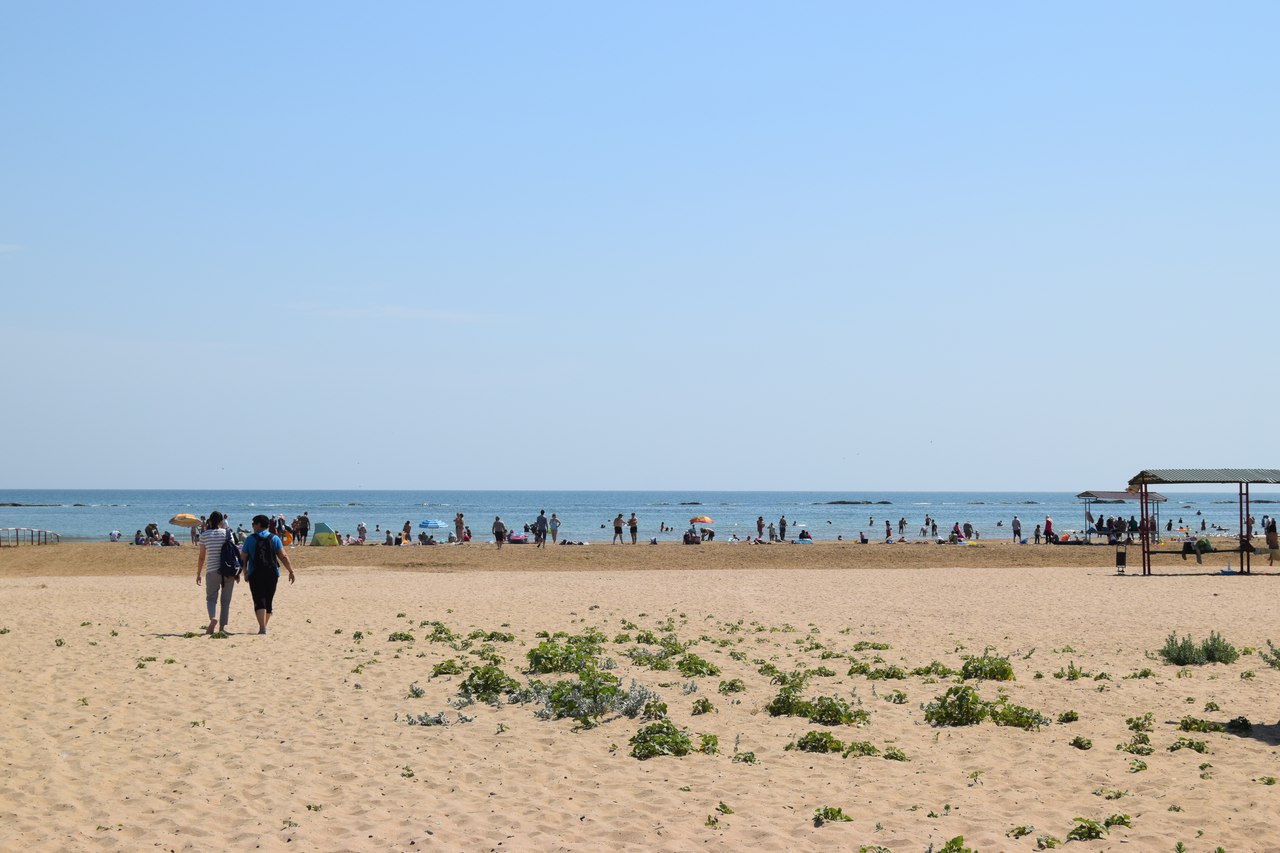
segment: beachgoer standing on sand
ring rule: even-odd
[[[357,539],[362,543],[366,540],[367,534],[367,525],[362,521],[357,524]]]
[[[1277,531],[1277,522],[1275,518],[1269,518],[1264,529],[1266,543],[1268,550],[1268,566],[1273,565],[1277,552],[1280,551],[1280,536]]]
[[[288,572],[289,582],[294,584],[296,577],[287,553],[280,538],[269,533],[270,518],[259,514],[252,519],[254,533],[248,537],[242,550],[245,575],[252,594],[260,635],[265,635],[273,610],[273,600],[279,580],[279,563],[283,562]]]
[[[1037,524],[1034,530],[1034,544],[1038,545],[1041,544],[1041,525]]]
[[[779,531],[779,539],[786,542],[787,521],[784,514],[780,519],[778,527]]]
[[[757,538],[761,538],[764,534],[765,524],[763,516],[759,516],[757,520]]]
[[[507,537],[507,529],[505,525],[498,516],[495,516],[495,520],[492,526],[492,531],[498,548],[501,549]]]
[[[622,535],[624,520],[621,511],[615,518],[613,522],[613,527],[614,535],[611,544],[624,544]]]
[[[557,514],[553,512],[549,524],[549,529],[553,545],[557,543],[558,533],[561,523],[557,516]]]
[[[774,523],[768,523],[768,541],[772,542],[776,541],[776,529]]]
[[[1053,522],[1051,518],[1046,516],[1043,531],[1046,542],[1052,542],[1054,539],[1053,526]]]
[[[308,544],[308,539],[311,527],[311,523],[308,512],[304,511],[299,524],[301,542],[304,546]]]
[[[1015,515],[1012,521],[1012,530],[1014,543],[1021,542],[1021,522],[1018,516]]]
[[[199,587],[203,581],[206,587],[206,599],[209,622],[205,633],[213,634],[215,629],[225,631],[229,616],[229,609],[235,584],[239,581],[239,573],[232,577],[226,577],[221,574],[221,556],[223,544],[231,534],[224,526],[221,512],[213,511],[208,518],[206,529],[199,534],[199,556],[196,571],[196,582]],[[220,613],[217,608],[220,600]]]
[[[638,519],[635,513],[633,512],[628,520],[628,525],[629,531],[633,545],[637,544],[638,526]]]
[[[463,538],[465,524],[463,513],[460,512],[455,515],[454,523],[455,531],[455,535],[458,542],[464,541]]]
[[[545,510],[541,510],[539,515],[534,524],[535,547],[540,548],[544,547],[549,525],[545,514]]]
[[[886,540],[892,539],[892,530],[891,525],[888,519],[885,519],[885,536]]]

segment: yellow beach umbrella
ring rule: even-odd
[[[696,516],[690,519],[690,524],[714,524],[714,520],[709,517],[704,515]]]
[[[200,519],[193,515],[184,513],[175,515],[169,519],[169,524],[184,527],[191,528],[200,526],[202,523]]]

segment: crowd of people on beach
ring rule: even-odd
[[[451,529],[441,535],[430,528],[446,529],[444,521],[423,521],[416,535],[411,521],[406,520],[398,530],[376,524],[371,535],[365,522],[359,522],[354,533],[333,531],[322,525],[324,542],[313,541],[310,513],[305,511],[288,522],[283,514],[266,517],[268,534],[279,537],[285,547],[313,544],[405,546],[461,545],[473,541],[473,533],[462,512],[455,513]],[[1086,512],[1086,528],[1059,533],[1049,515],[1026,535],[1021,518],[1015,514],[1009,524],[1014,544],[1080,544],[1090,536],[1102,536],[1110,544],[1131,544],[1142,535],[1144,523],[1131,514],[1127,519],[1120,515],[1095,517]],[[496,546],[530,544],[540,549],[548,545],[584,545],[588,543],[561,538],[561,517],[542,509],[534,520],[510,525],[497,515],[489,528]],[[727,542],[760,545],[813,543],[817,538],[807,525],[791,523],[784,514],[775,523],[760,516],[755,520],[755,535],[739,536],[737,532],[727,533]],[[915,540],[957,545],[981,542],[983,533],[969,521],[954,522],[949,530],[940,534],[939,520],[926,512]],[[661,521],[657,536],[644,535],[648,544],[659,544],[659,535],[676,534],[684,544],[699,544],[716,541],[717,534],[708,517],[692,518],[688,528],[680,530]],[[898,544],[907,543],[910,523],[904,515],[896,520],[882,518],[883,534],[873,540],[861,529],[854,535],[837,534],[834,538],[837,542]],[[601,530],[613,529],[610,544],[639,544],[642,540],[638,514],[619,512],[609,521],[600,523]],[[175,547],[181,544],[177,536],[153,522],[134,534],[134,545]],[[1179,517],[1176,535],[1188,540],[1228,534],[1226,528],[1200,520],[1200,536]],[[1172,517],[1158,529],[1154,519],[1145,520],[1154,536],[1176,532]],[[191,542],[198,542],[209,521],[200,515],[199,524],[191,529]],[[230,533],[236,544],[243,543],[252,532],[239,525]],[[110,531],[111,542],[124,539],[119,531]],[[1263,531],[1276,520],[1263,517]],[[876,517],[868,516],[868,527],[877,527]],[[996,528],[1005,528],[1004,519],[995,521]],[[1255,520],[1249,519],[1250,539]]]

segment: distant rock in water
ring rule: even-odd
[[[702,502],[696,501],[686,501],[681,503],[678,505],[685,506],[699,506],[703,505]]]
[[[22,508],[39,507],[53,507],[62,506],[59,504],[28,504],[4,502],[6,503],[0,503],[0,507]],[[83,506],[83,504],[78,504],[75,506]]]
[[[834,501],[821,502],[815,505],[891,505],[892,501],[884,500],[873,501],[869,500],[832,500]]]

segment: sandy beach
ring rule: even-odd
[[[593,546],[536,551],[530,547],[296,549],[297,585],[280,589],[271,636],[256,637],[246,589],[237,590],[229,638],[206,638],[203,592],[194,585],[195,550],[92,544],[0,549],[0,661],[7,690],[0,704],[0,850],[669,850],[710,849],[922,851],[960,835],[975,850],[1035,850],[1040,835],[1066,840],[1077,819],[1130,818],[1077,848],[1277,850],[1279,674],[1252,651],[1280,639],[1275,573],[1255,558],[1253,577],[1224,576],[1225,557],[1162,561],[1155,577],[1116,576],[1111,548],[1034,548],[992,542],[977,546]],[[582,636],[599,631],[597,661],[626,688],[634,680],[659,696],[674,727],[689,733],[695,751],[681,757],[632,758],[630,740],[649,721],[612,712],[590,727],[537,717],[538,702],[459,703],[465,675],[489,658],[517,682],[577,680],[576,674],[525,674],[540,631]],[[906,674],[936,660],[954,670],[983,651],[1010,659],[1015,681],[964,680],[990,703],[1002,694],[1052,721],[1035,730],[993,725],[933,727],[921,708],[961,682],[957,676]],[[773,673],[808,671],[800,696],[841,698],[865,720],[856,725],[825,725],[765,710],[780,693]],[[1215,629],[1245,654],[1232,664],[1168,666],[1155,654],[1171,631],[1202,639]],[[640,640],[670,638],[720,672],[698,677],[654,669],[627,656],[662,648]],[[813,730],[874,747],[877,755],[820,754],[785,748]],[[1186,716],[1216,723],[1248,717],[1248,732],[1179,732]],[[1120,751],[1135,735],[1126,721],[1151,713],[1150,755]],[[814,824],[815,809],[840,807],[852,820]],[[697,752],[701,733],[718,736],[718,755]],[[406,718],[439,714],[447,726],[406,725]],[[451,659],[464,672],[432,677],[433,668]],[[906,678],[871,678],[897,666]],[[1174,751],[1180,737],[1204,744]],[[693,715],[701,698],[714,710]]]

